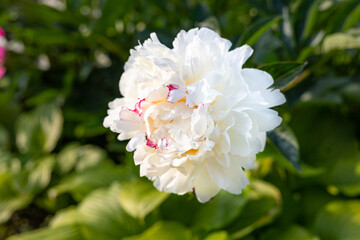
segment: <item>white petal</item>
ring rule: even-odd
[[[272,85],[274,81],[270,74],[269,74],[266,72],[261,70],[249,68],[246,68],[241,71],[242,76],[249,85],[252,90],[262,89],[266,89]]]
[[[187,95],[183,90],[179,89],[175,89],[170,91],[169,91],[167,99],[168,102],[175,103],[186,96]]]
[[[222,167],[215,158],[208,158],[206,162],[206,168],[209,175],[217,185],[219,187],[223,189],[225,189],[228,185],[227,176],[226,178],[225,168]]]
[[[228,53],[232,63],[237,64],[241,68],[242,66],[252,54],[253,53],[253,49],[249,46],[248,45],[244,45],[242,46],[237,48],[233,50]]]
[[[139,145],[140,145],[146,142],[145,134],[142,132],[141,132],[137,134],[133,137],[131,139],[128,143],[126,147],[126,150],[130,152],[134,151],[138,146]]]
[[[226,172],[226,177],[227,175],[229,185],[225,189],[231,193],[236,194],[240,194],[246,187],[249,183],[249,181],[246,176],[242,168],[233,166],[225,170]]]
[[[141,164],[144,160],[150,153],[144,146],[145,145],[140,145],[140,147],[139,145],[134,153],[134,159],[135,165],[137,165]]]
[[[207,128],[206,116],[207,106],[203,105],[200,105],[198,108],[193,111],[191,123],[191,131],[198,137],[203,136]]]
[[[207,169],[203,169],[201,173],[197,176],[196,182],[194,184],[195,193],[198,200],[203,203],[208,201],[217,194],[220,190],[220,189],[214,182],[211,178],[206,170]]]

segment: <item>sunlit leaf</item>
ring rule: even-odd
[[[74,225],[65,225],[67,226],[63,226],[54,228],[48,228],[50,227],[39,229],[34,231],[26,232],[22,234],[18,235],[14,235],[6,239],[9,240],[38,240],[42,239],[63,240],[87,240],[82,235],[80,230],[78,226]]]
[[[347,201],[340,201],[332,202],[328,204],[322,209],[317,218],[315,224],[315,230],[319,235],[321,239],[336,240],[355,240],[360,239],[360,200],[349,200]]]
[[[168,193],[158,191],[151,182],[143,180],[138,180],[122,184],[119,194],[119,201],[124,210],[130,215],[134,217],[134,218],[138,218],[143,219],[146,215],[152,211],[162,203],[169,195]]]
[[[89,194],[80,205],[78,210],[81,215],[81,225],[85,226],[86,236],[101,236],[105,239],[119,239],[123,237],[140,233],[144,228],[144,226],[140,226],[139,222],[126,213],[124,209],[121,206],[118,200],[120,185],[114,184],[108,189],[98,190]],[[92,239],[97,239],[93,237]]]
[[[346,20],[343,24],[343,30],[346,31],[351,28],[355,26],[360,20],[360,3],[358,6],[353,9],[352,9],[351,13],[347,16]]]
[[[43,189],[50,183],[52,170],[55,163],[55,160],[53,156],[48,156],[38,160],[36,166],[32,168],[28,169],[27,189],[31,192],[37,192],[42,190]]]
[[[147,230],[140,234],[135,236],[123,238],[123,240],[147,240],[151,239],[164,240],[191,240],[191,232],[185,228],[179,223],[173,222],[157,222]]]
[[[60,109],[51,104],[47,104],[45,105],[41,105],[33,111],[29,113],[25,113],[20,116],[17,122],[16,129],[16,142],[17,146],[22,153],[32,153],[51,152],[54,148],[59,138],[62,131],[63,119]]]
[[[14,211],[21,209],[25,207],[32,201],[33,197],[33,195],[24,193],[25,194],[18,194],[12,187],[12,181],[11,176],[7,173],[1,173],[0,176],[0,223],[4,223],[5,222],[10,218]]]
[[[327,53],[333,50],[343,50],[347,49],[360,48],[360,41],[358,37],[360,34],[359,32],[358,36],[350,33],[334,33],[334,34],[326,36],[322,44],[322,51],[323,53]]]
[[[298,225],[292,225],[288,227],[284,229],[285,228],[277,229],[271,229],[264,234],[263,235],[261,239],[266,240],[266,239],[287,240],[291,239],[292,240],[320,240],[320,238],[312,234],[306,229],[305,228]]]
[[[71,143],[62,149],[57,158],[57,169],[60,174],[65,174],[74,169],[79,172],[89,167],[92,167],[97,165],[102,161],[106,159],[106,154],[104,150],[96,146],[90,145],[85,145],[81,146],[80,144],[76,143]]]
[[[208,235],[204,240],[230,240],[228,233],[225,231],[217,231],[219,232],[214,232]]]

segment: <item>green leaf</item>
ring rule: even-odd
[[[348,16],[343,24],[343,31],[346,31],[353,27],[358,23],[359,23],[360,19],[360,3],[358,6],[354,8]]]
[[[14,211],[21,209],[27,206],[31,202],[33,198],[33,194],[18,194],[12,187],[12,179],[9,173],[1,173],[0,176],[0,224],[5,222],[10,218]]]
[[[194,218],[193,227],[196,229],[202,229],[207,231],[221,228],[225,226],[235,219],[238,215],[239,216],[247,202],[247,198],[243,195],[234,195],[224,191],[221,191],[217,196],[207,203],[203,204],[199,206],[197,212],[193,214]]]
[[[57,161],[57,169],[60,174],[64,174],[69,172],[74,169],[79,172],[89,167],[95,166],[106,159],[106,155],[105,151],[100,148],[96,146],[90,145],[85,145],[81,146],[80,144],[76,143],[71,143],[61,150],[62,151],[58,154]]]
[[[81,216],[77,209],[72,206],[66,209],[63,209],[57,212],[55,216],[51,219],[50,226],[54,228],[63,226],[76,224],[80,222],[81,221],[80,218]]]
[[[334,240],[356,240],[360,239],[360,200],[348,200],[346,201],[340,201],[332,202],[328,204],[322,209],[317,218],[315,222],[315,230],[319,235],[321,239]]]
[[[286,228],[276,229],[273,228],[268,231],[264,234],[263,234],[261,239],[266,240],[266,239],[287,240],[291,239],[292,240],[319,240],[321,239],[311,234],[308,230],[301,226],[297,225],[292,225]]]
[[[307,14],[306,21],[303,33],[304,38],[308,38],[311,34],[313,30],[317,20],[319,13],[319,9],[318,9],[321,2],[322,1],[317,0],[315,2],[314,0]]]
[[[266,18],[262,18],[256,22],[254,23],[249,27],[247,29],[242,36],[238,44],[236,44],[237,46],[245,44],[252,45],[267,31],[274,25],[278,23],[281,19],[281,18],[282,17],[278,16],[276,17]]]
[[[279,190],[274,186],[269,183],[257,180],[253,180],[251,183],[251,188],[246,191],[248,200],[241,213],[231,225],[226,228],[230,234],[231,239],[236,239],[241,238],[249,234],[256,229],[267,224],[271,223],[276,217],[279,213],[281,209],[281,195]]]
[[[323,53],[329,53],[330,51],[337,50],[343,50],[347,49],[360,48],[360,41],[359,39],[360,33],[355,34],[349,33],[335,33],[325,37],[321,47]]]
[[[173,222],[157,222],[152,226],[144,232],[138,235],[130,237],[123,238],[123,240],[147,240],[151,239],[162,240],[191,240],[191,232],[185,228],[179,223]]]
[[[145,226],[140,226],[138,221],[127,214],[120,204],[118,200],[120,186],[117,184],[113,184],[109,189],[97,190],[88,195],[79,206],[78,210],[80,214],[80,222],[82,226],[84,226],[83,232],[86,232],[86,236],[92,239],[120,239],[125,236],[137,234],[143,230]]]
[[[166,200],[169,194],[164,192],[160,192],[155,188],[151,182],[137,179],[135,181],[122,184],[119,194],[119,201],[124,210],[130,215],[135,218],[144,219],[147,214],[148,214],[156,208],[165,200]]]
[[[282,90],[287,90],[292,87],[299,83],[302,79],[296,78],[304,69],[307,64],[305,61],[305,63],[293,62],[279,62],[275,63],[272,63],[260,66],[259,68],[264,71],[268,72],[274,79],[274,83],[273,86]]]
[[[207,236],[204,240],[230,240],[230,238],[227,232],[225,231],[216,231],[218,232],[214,232]]]
[[[45,157],[37,160],[37,165],[33,168],[28,169],[27,190],[34,193],[39,192],[42,190],[50,183],[52,170],[55,163],[55,158],[52,156],[47,156]]]
[[[122,181],[129,178],[129,175],[126,169],[120,166],[114,166],[111,164],[104,163],[96,166],[86,168],[86,169],[80,172],[75,172],[61,179],[60,183],[48,190],[48,194],[50,198],[54,198],[61,194],[68,192],[72,194],[72,195],[77,201],[81,201],[87,194],[96,189],[101,187],[105,187],[110,185],[116,181]]]
[[[48,89],[43,91],[42,91],[34,96],[26,100],[26,104],[30,106],[34,106],[42,104],[53,101],[54,100],[60,95],[60,91],[57,89]]]
[[[360,193],[360,175],[359,166],[360,152],[358,148],[359,144],[356,134],[354,123],[343,114],[341,109],[333,104],[328,104],[310,101],[310,102],[299,104],[295,107],[292,113],[292,117],[289,123],[297,137],[300,147],[300,153],[303,161],[311,166],[323,168],[325,171],[314,179],[318,182],[336,188],[341,192],[350,196],[355,196]]]
[[[38,240],[42,239],[61,240],[83,240],[87,239],[83,237],[80,230],[78,226],[74,225],[65,225],[67,226],[63,226],[54,228],[49,228],[49,227],[23,233],[18,235],[14,235],[6,239],[9,240]]]
[[[268,133],[268,137],[271,141],[271,142],[286,159],[298,170],[302,169],[301,168],[299,164],[299,145],[297,140],[294,134],[290,128],[286,125],[284,123],[272,131]]]
[[[45,104],[47,105],[42,105],[36,108],[34,111],[20,115],[16,125],[16,143],[18,148],[20,152],[25,153],[33,153],[37,154],[45,152],[51,152],[54,148],[59,138],[62,131],[63,119],[60,109],[51,104]]]

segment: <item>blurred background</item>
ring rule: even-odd
[[[174,0],[163,1],[147,0],[0,0],[0,25],[6,33],[5,75],[0,79],[0,239],[36,240],[41,239],[69,240],[106,239],[197,239],[216,240],[245,239],[303,239],[360,240],[360,54],[360,2],[356,0],[233,0],[226,1]],[[274,86],[283,90],[288,102],[277,108],[284,120],[282,125],[268,135],[268,143],[264,152],[259,154],[255,169],[249,173],[251,185],[239,197],[223,192],[206,204],[198,203],[193,194],[179,196],[158,192],[148,180],[139,177],[139,169],[133,165],[132,153],[125,152],[126,142],[116,141],[116,135],[102,126],[108,102],[119,96],[118,83],[130,50],[149,37],[151,32],[156,32],[161,42],[170,47],[175,36],[182,29],[187,30],[194,27],[209,27],[231,41],[234,48],[246,43],[256,50],[244,67],[256,67],[270,72],[276,81]]]

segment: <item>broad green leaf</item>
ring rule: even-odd
[[[97,165],[101,162],[106,159],[106,153],[100,148],[96,146],[90,145],[85,145],[81,146],[80,144],[76,143],[72,143],[63,148],[57,157],[57,169],[60,174],[64,174],[74,169],[79,172],[89,167],[92,167]]]
[[[360,19],[360,3],[356,8],[351,11],[351,12],[347,17],[344,23],[343,24],[343,31],[346,31],[353,27],[357,24],[359,23]]]
[[[96,166],[86,168],[85,170],[79,172],[75,172],[63,178],[62,179],[59,184],[55,186],[48,190],[48,194],[50,198],[54,198],[61,194],[68,192],[71,193],[74,198],[79,201],[83,199],[87,194],[94,190],[98,188],[105,187],[110,185],[116,181],[122,181],[129,178],[129,175],[125,168],[118,166],[114,166],[111,164],[104,163]]]
[[[297,78],[297,77],[304,69],[307,64],[305,61],[305,63],[293,62],[279,62],[277,63],[272,63],[260,66],[259,68],[264,71],[268,72],[274,79],[274,83],[273,86],[282,90],[287,90],[299,83],[302,79],[303,78]]]
[[[208,235],[204,240],[230,240],[230,238],[227,232],[225,231],[216,231],[218,232],[214,232]]]
[[[198,209],[202,204],[198,202],[194,194],[190,193],[192,194],[178,195],[174,194],[170,194],[169,198],[165,202],[159,206],[159,211],[161,215],[161,219],[169,221],[173,221],[180,222],[189,228],[193,227],[194,223],[194,216],[198,210]],[[181,206],[181,211],[174,211],[174,209],[179,209],[179,206]]]
[[[14,235],[6,239],[9,240],[39,240],[43,239],[60,240],[87,240],[82,235],[79,227],[75,225],[65,225],[67,226],[63,226],[54,228],[48,227],[28,232],[23,233],[18,235]]]
[[[60,109],[51,104],[46,104],[38,107],[30,113],[23,113],[19,118],[16,125],[16,143],[18,148],[20,152],[25,153],[35,153],[37,154],[45,152],[51,152],[54,148],[60,136],[62,131],[63,119]]]
[[[356,34],[346,33],[335,33],[325,37],[321,47],[323,53],[328,53],[333,50],[343,50],[356,48],[360,48],[360,38],[359,40],[360,33]]]
[[[33,195],[24,193],[25,194],[18,194],[12,187],[12,179],[9,173],[0,173],[0,224],[5,222],[10,218],[14,211],[21,209],[27,206],[32,201],[33,197]]]
[[[139,222],[126,213],[119,203],[118,199],[120,187],[118,184],[113,184],[110,188],[106,189],[97,190],[88,195],[82,202],[78,208],[80,216],[79,222],[85,228],[81,229],[86,233],[86,237],[91,237],[91,239],[101,239],[95,237],[97,236],[103,239],[120,239],[125,236],[137,234],[143,230],[145,226],[140,226]]]
[[[42,190],[50,183],[52,170],[55,163],[55,158],[52,156],[48,156],[37,160],[36,165],[35,167],[28,169],[26,169],[28,172],[27,186],[27,190],[30,192],[38,192]]]
[[[340,192],[350,196],[355,196],[360,193],[360,180],[359,161],[360,159],[359,142],[355,134],[355,127],[352,121],[342,114],[341,110],[336,105],[313,102],[299,104],[294,108],[290,125],[297,137],[300,147],[300,154],[305,162],[311,166],[325,169],[324,173],[316,177],[315,180],[320,183],[338,188]]]
[[[54,157],[51,155],[49,155],[35,160],[31,158],[25,160],[27,161],[22,167],[20,164],[18,171],[12,173],[13,186],[16,191],[20,193],[30,193],[35,194],[40,192],[50,183],[51,177],[52,172],[55,161]]]
[[[14,158],[10,155],[7,156],[2,154],[0,158],[0,165],[4,171],[0,171],[0,222],[8,221],[14,211],[24,208],[32,202],[34,195],[44,189],[50,182],[52,167],[54,163],[54,158],[51,156],[45,157],[35,162],[29,162],[22,168],[18,159]]]
[[[288,126],[283,123],[278,127],[272,131],[268,133],[268,137],[273,145],[277,148],[280,153],[298,170],[300,170],[299,159],[299,146],[296,138],[292,131]]]
[[[165,200],[166,200],[169,195],[168,193],[158,191],[151,182],[137,179],[137,180],[130,182],[122,184],[119,194],[119,201],[124,210],[130,215],[135,218],[144,219],[146,215],[152,211],[156,208]]]
[[[360,239],[360,200],[345,200],[343,201],[338,201],[332,202],[328,204],[322,209],[317,218],[315,222],[315,230],[319,235],[321,239],[332,240],[356,240]]]
[[[173,222],[157,222],[152,226],[141,234],[134,236],[123,238],[123,240],[147,240],[151,239],[162,240],[190,240],[192,239],[191,234],[191,232],[185,228],[179,223]]]
[[[208,202],[199,206],[197,212],[193,216],[194,219],[193,226],[196,229],[210,230],[219,229],[225,226],[235,219],[238,215],[239,216],[246,205],[247,199],[244,194],[240,195],[234,195],[224,191],[221,191],[218,195]]]
[[[240,215],[231,225],[226,228],[230,234],[231,239],[236,239],[241,238],[249,234],[256,229],[272,222],[280,212],[282,203],[280,191],[274,186],[269,183],[256,180],[251,181],[251,188],[246,192],[246,196],[248,200],[244,207]]]
[[[241,45],[245,44],[252,45],[267,31],[281,20],[281,16],[276,16],[278,17],[266,18],[262,18],[260,19],[249,27],[247,29],[242,36],[238,44],[236,45]]]
[[[68,209],[64,209],[57,212],[55,216],[51,219],[50,226],[54,228],[62,226],[70,225],[79,223],[81,221],[80,218],[81,215],[77,209],[78,208],[70,207]]]
[[[264,234],[262,236],[261,240],[273,239],[280,240],[290,240],[288,239],[295,240],[320,240],[320,238],[312,234],[306,229],[305,228],[298,225],[292,225],[286,228],[276,229],[273,228],[268,231]]]

